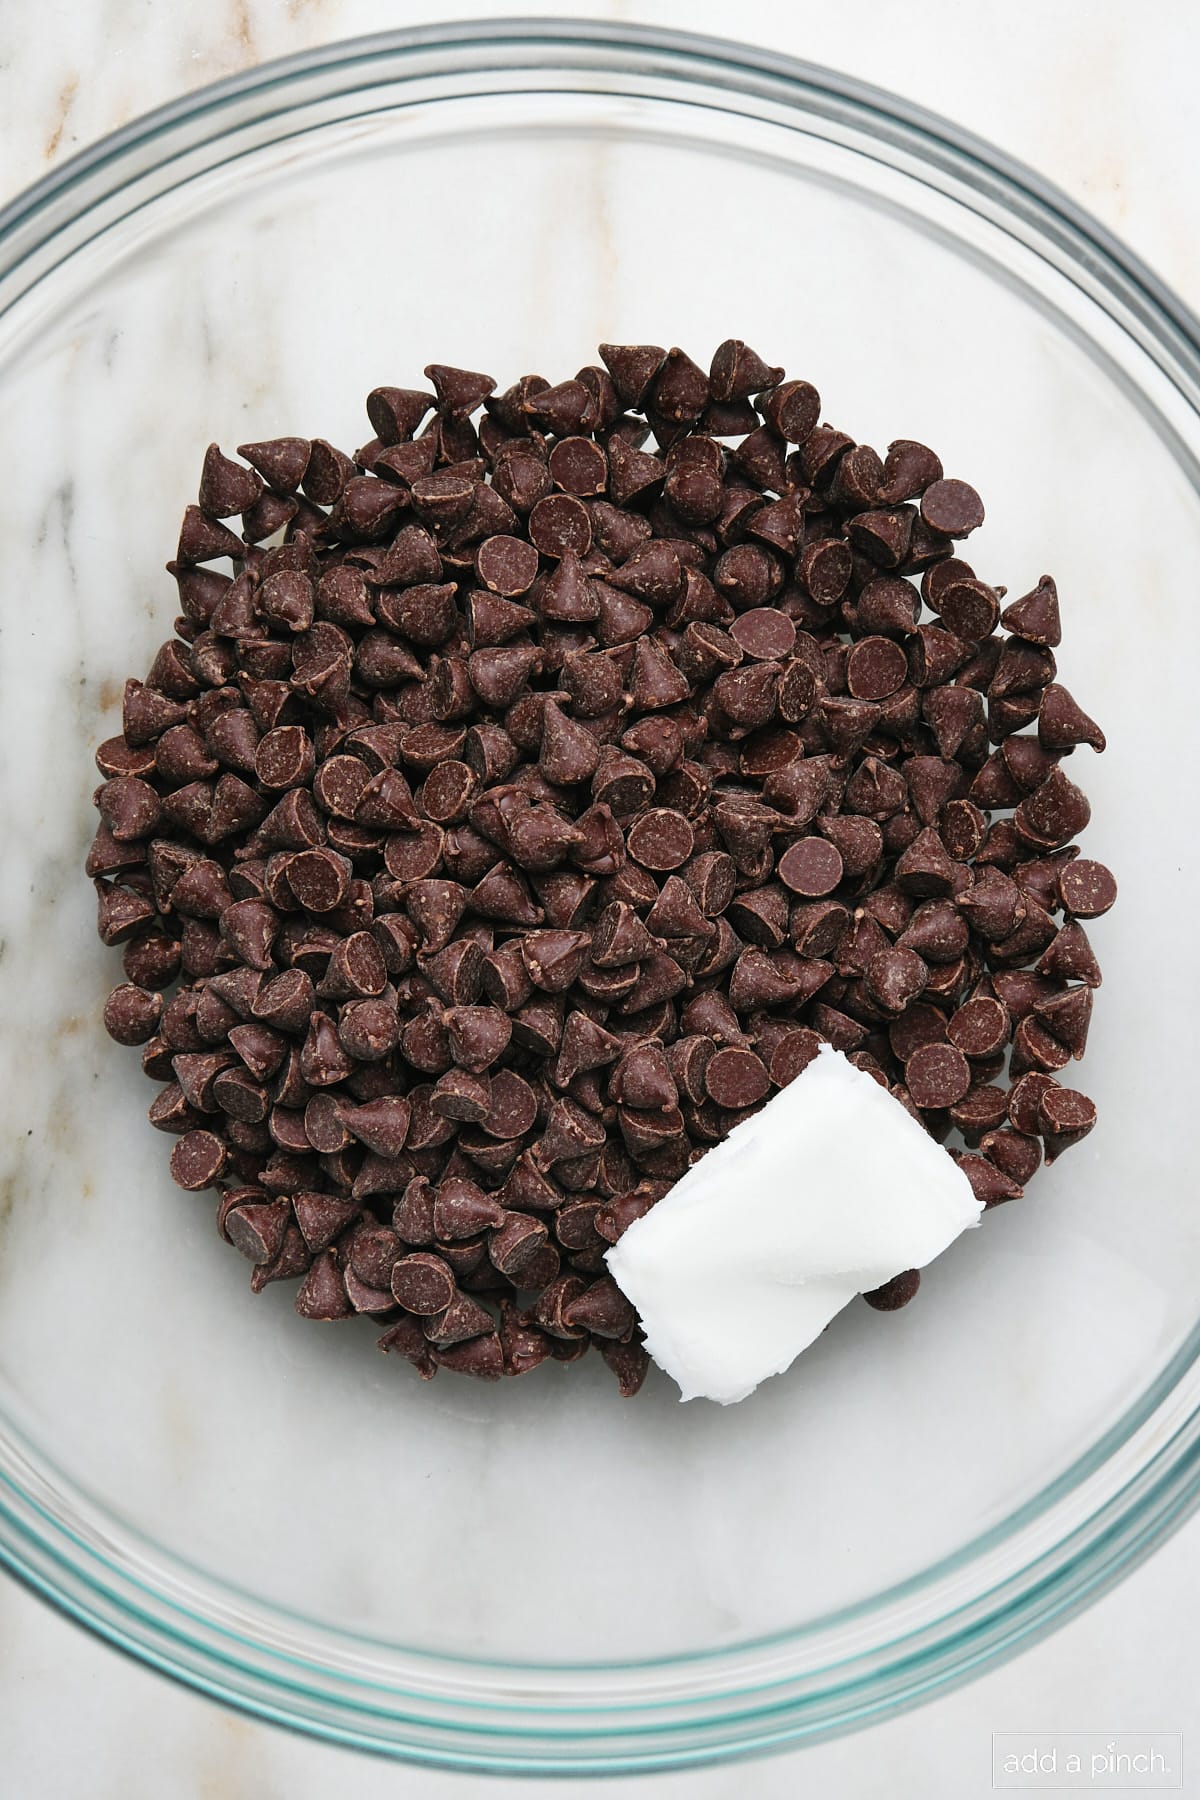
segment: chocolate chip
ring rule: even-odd
[[[180,947],[178,939],[159,930],[128,941],[123,954],[123,967],[129,981],[140,988],[161,991],[171,984],[178,974],[180,965]]]
[[[890,444],[884,461],[883,484],[880,490],[880,498],[892,503],[918,498],[929,486],[942,479],[942,464],[936,453],[920,442],[901,439]]]
[[[1041,1091],[1037,1109],[1037,1124],[1045,1143],[1046,1162],[1050,1163],[1094,1129],[1096,1110],[1093,1102],[1078,1091],[1055,1085]]]
[[[641,964],[638,981],[622,1000],[619,1010],[623,1014],[642,1013],[672,999],[689,985],[689,977],[676,959],[665,953],[657,953]],[[654,1029],[653,1024],[647,1023],[646,1030]]]
[[[763,661],[776,661],[787,657],[794,648],[796,636],[795,625],[785,612],[769,607],[758,607],[742,613],[731,624],[730,635],[738,647],[746,656]]]
[[[727,1109],[739,1109],[756,1104],[766,1096],[770,1085],[769,1073],[759,1057],[749,1050],[733,1047],[718,1050],[708,1062],[704,1077],[706,1092],[716,1104]]]
[[[1008,631],[1032,643],[1052,648],[1058,646],[1061,641],[1061,624],[1058,598],[1055,583],[1051,577],[1043,576],[1036,588],[1007,606],[1001,616],[1001,622]]]
[[[831,893],[841,880],[843,873],[842,857],[834,845],[819,837],[806,837],[791,845],[781,856],[778,867],[779,878],[793,892],[806,897],[817,898]]]
[[[987,1157],[980,1155],[970,1155],[954,1152],[954,1158],[970,1182],[974,1196],[988,1209],[1011,1199],[1020,1197],[1021,1187],[1007,1173],[990,1162]]]
[[[922,518],[932,530],[954,538],[964,537],[981,525],[984,517],[984,510],[978,494],[967,484],[957,479],[941,479],[931,484],[921,496],[920,509]]]
[[[642,637],[637,642],[629,685],[630,699],[639,710],[647,711],[675,705],[687,699],[690,691],[686,680],[659,645],[652,639]]]
[[[608,481],[608,460],[601,446],[582,436],[565,436],[551,450],[548,460],[548,467],[551,478],[557,486],[565,492],[579,497],[604,494]]]
[[[978,1146],[989,1161],[1018,1186],[1023,1187],[1037,1171],[1042,1159],[1040,1144],[1033,1138],[1005,1127],[985,1133]]]
[[[498,1336],[495,1332],[485,1335],[474,1336],[468,1341],[451,1345],[445,1348],[435,1347],[432,1352],[435,1365],[486,1380],[500,1379],[504,1372],[504,1359]]]
[[[646,929],[660,939],[705,941],[712,939],[715,929],[706,917],[692,888],[678,876],[667,877],[657,898],[646,916]],[[772,943],[782,942],[787,928],[787,901],[780,895],[767,931]]]
[[[382,996],[348,1002],[340,1008],[337,1030],[342,1047],[349,1056],[360,1062],[377,1062],[389,1055],[399,1042],[400,1028],[394,997]]]
[[[953,963],[964,954],[969,942],[969,929],[960,912],[950,899],[932,899],[918,906],[897,941],[924,957],[926,961],[941,964]]]
[[[803,956],[817,958],[830,956],[836,951],[849,926],[849,913],[844,906],[829,900],[818,900],[811,902],[802,902],[792,907],[789,919],[789,933],[796,948]]]
[[[1101,972],[1088,938],[1082,926],[1073,918],[1066,923],[1044,950],[1036,965],[1037,973],[1054,981],[1079,981],[1090,987],[1100,986]]]
[[[501,1068],[494,1073],[490,1082],[488,1111],[481,1122],[482,1128],[489,1136],[506,1142],[523,1140],[534,1127],[536,1116],[536,1099],[528,1082],[513,1071]]]
[[[130,1046],[144,1044],[155,1035],[163,1010],[163,997],[161,993],[149,992],[131,983],[126,983],[113,988],[104,1006],[103,1020],[106,1031],[117,1043]]]
[[[965,1056],[951,1043],[930,1043],[918,1047],[909,1057],[905,1066],[905,1082],[914,1101],[920,1108],[942,1108],[950,1106],[961,1100],[970,1086],[970,1072]]]
[[[1064,989],[1036,1002],[1034,1009],[1039,1023],[1076,1059],[1081,1058],[1086,1047],[1092,1012],[1092,989],[1086,985]]]
[[[313,744],[306,731],[301,726],[281,726],[263,735],[255,748],[254,771],[263,786],[272,789],[287,789],[304,785],[312,779],[315,763]]]
[[[344,901],[351,876],[351,867],[345,858],[325,849],[302,850],[289,859],[286,866],[287,883],[299,904],[310,912],[325,913],[337,908]]]
[[[1044,689],[1038,713],[1038,735],[1040,744],[1050,751],[1065,751],[1086,743],[1099,752],[1105,750],[1106,740],[1103,731],[1078,705],[1066,689],[1052,680]]]
[[[572,551],[579,557],[585,557],[591,547],[592,531],[590,517],[582,501],[568,494],[552,494],[539,500],[529,515],[528,527],[532,544],[544,556],[559,559]]]
[[[855,699],[882,700],[895,692],[904,684],[907,674],[907,659],[901,647],[890,639],[882,636],[868,636],[856,643],[850,653],[847,666],[848,691]]]
[[[473,413],[495,389],[496,383],[490,376],[433,362],[424,369],[424,375],[432,382],[436,392],[439,411],[448,419],[463,420]]]
[[[1108,911],[1115,902],[1117,895],[1116,883],[1110,872],[1104,865],[1089,859],[1079,859],[1062,867],[1058,874],[1058,887],[1062,904],[1073,917],[1090,919],[1101,916]]]
[[[1010,1089],[1008,1100],[1008,1117],[1015,1130],[1027,1136],[1036,1136],[1040,1130],[1040,1109],[1044,1095],[1060,1085],[1046,1072],[1032,1071],[1022,1075]]]
[[[666,808],[645,812],[631,827],[627,839],[628,852],[644,867],[660,873],[682,867],[693,853],[694,835],[690,822],[682,815]]]
[[[864,979],[868,993],[888,1015],[899,1015],[922,993],[927,983],[929,973],[927,965],[915,952],[898,945],[885,945],[873,954],[865,966]]]
[[[666,1054],[658,1044],[649,1041],[635,1044],[623,1054],[608,1079],[608,1097],[632,1108],[661,1110],[673,1108],[678,1101],[678,1091]]]
[[[497,1008],[484,1006],[453,1007],[446,1013],[444,1022],[448,1037],[450,1052],[457,1065],[478,1075],[496,1063],[506,1050],[512,1033],[509,1017]]]
[[[847,522],[847,530],[853,549],[876,566],[892,570],[904,563],[908,555],[914,523],[913,509],[905,507],[890,509],[871,509],[858,513]]]
[[[948,1110],[951,1123],[962,1133],[967,1144],[978,1144],[984,1135],[1001,1125],[1007,1119],[1007,1093],[1005,1089],[978,1082],[970,1088],[962,1100]]]
[[[227,1159],[226,1147],[219,1137],[209,1130],[192,1130],[182,1136],[171,1152],[170,1171],[173,1179],[181,1187],[190,1191],[197,1191],[214,1185],[224,1169]]]
[[[1039,847],[1056,848],[1067,842],[1085,828],[1090,819],[1090,806],[1084,794],[1059,768],[1054,768],[1041,785],[1017,805],[1013,822],[1018,833],[1028,842]]]
[[[988,638],[994,630],[1000,614],[999,602],[994,590],[978,580],[971,579],[949,584],[939,596],[938,609],[943,626],[960,639],[969,642],[979,642]]]
[[[1018,1024],[1014,1033],[1009,1073],[1015,1077],[1032,1068],[1053,1073],[1064,1067],[1071,1057],[1071,1050],[1048,1030],[1040,1017],[1028,1016]]]
[[[949,1041],[966,1056],[974,1058],[987,1057],[1002,1049],[1008,1041],[1010,1026],[1008,1011],[998,999],[979,996],[968,1001],[958,1008],[948,1023],[947,1034]]]
[[[921,1279],[920,1269],[912,1269],[900,1273],[880,1287],[863,1293],[863,1297],[867,1304],[880,1311],[894,1311],[909,1303],[919,1290]]]
[[[955,887],[954,867],[937,832],[926,826],[917,835],[897,860],[895,870],[896,883],[907,893],[919,896],[951,894]]]
[[[392,1292],[397,1303],[418,1316],[432,1316],[442,1312],[453,1300],[456,1286],[452,1272],[443,1259],[430,1253],[418,1251],[397,1260],[392,1267],[390,1281]]]
[[[939,835],[949,855],[956,863],[967,863],[977,852],[983,843],[986,831],[986,818],[980,809],[969,800],[958,799],[947,802],[939,817]]]
[[[270,488],[281,494],[293,494],[301,484],[310,458],[311,446],[309,440],[296,437],[281,438],[237,445],[237,454],[253,465]]]
[[[330,1322],[350,1316],[353,1311],[336,1258],[332,1250],[326,1250],[316,1257],[297,1292],[294,1303],[296,1311],[303,1317],[313,1321]]]

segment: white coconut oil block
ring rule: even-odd
[[[612,1276],[639,1312],[649,1354],[678,1383],[683,1400],[704,1396],[725,1404],[744,1399],[763,1380],[786,1369],[850,1300],[934,1259],[983,1212],[963,1171],[886,1089],[827,1045],[804,1071],[690,1169],[658,1204],[631,1226],[606,1258]]]

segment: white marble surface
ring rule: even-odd
[[[915,17],[874,0],[814,12],[748,0],[736,10],[699,0],[687,5],[593,1],[592,5],[526,6],[527,12],[565,11],[726,31],[835,63],[953,114],[1051,174],[1135,244],[1192,302],[1200,305],[1200,262],[1194,227],[1200,180],[1189,168],[1185,103],[1200,36],[1185,7],[1160,0],[1135,17],[1083,0],[1062,0],[1049,19],[1026,1],[1003,8],[924,0]],[[24,1799],[158,1795],[197,1800],[283,1795],[300,1800],[338,1788],[357,1796],[468,1795],[483,1785],[470,1779],[418,1775],[296,1740],[220,1711],[120,1660],[6,1583],[0,1595],[0,1791]],[[1200,1655],[1189,1623],[1200,1595],[1200,1526],[1193,1524],[1120,1590],[1052,1640],[956,1695],[856,1738],[760,1766],[753,1782],[768,1797],[797,1793],[802,1785],[854,1799],[878,1793],[969,1796],[988,1791],[990,1732],[1025,1728],[1189,1731],[1200,1680]],[[11,191],[90,139],[160,100],[252,61],[330,38],[445,14],[446,8],[366,0],[236,0],[200,15],[159,0],[96,0],[85,13],[54,0],[35,9],[0,8],[0,89],[5,147],[0,182]],[[746,1783],[745,1773],[720,1771],[627,1784],[623,1791],[660,1796],[732,1797]],[[476,14],[515,10],[475,3]]]

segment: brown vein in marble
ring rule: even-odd
[[[232,11],[233,34],[244,53],[244,59],[248,64],[258,60],[259,54],[255,43],[253,27],[247,0],[234,0]]]
[[[59,152],[69,114],[79,89],[80,81],[78,74],[72,74],[64,82],[58,95],[56,119],[52,130],[44,145],[44,156],[46,161],[52,161]]]

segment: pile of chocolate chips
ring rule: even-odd
[[[211,446],[171,564],[183,610],[145,679],[126,685],[122,734],[99,748],[101,823],[89,856],[104,943],[124,945],[125,982],[109,996],[104,1021],[160,1084],[150,1122],[176,1137],[170,1170],[183,1188],[219,1190],[218,1228],[253,1264],[252,1287],[298,1279],[297,1311],[319,1321],[367,1313],[424,1377],[443,1367],[489,1378],[580,1357],[593,1341],[629,1394],[647,1369],[633,1310],[604,1270],[604,1252],[683,1172],[830,1042],[883,1084],[953,1153],[986,1205],[1004,1201],[1094,1124],[1093,1104],[1057,1077],[1083,1050],[1099,971],[1082,924],[1113,904],[1113,877],[1076,850],[1090,807],[1063,759],[1104,737],[1055,677],[1060,611],[1051,578],[1008,606],[954,549],[984,518],[979,496],[918,442],[895,441],[884,457],[819,420],[819,394],[731,339],[704,371],[678,348],[601,345],[602,362],[557,385],[527,375],[501,394],[487,375],[431,364],[432,392],[379,387],[366,401],[374,438],[351,457],[324,440],[288,437],[240,446],[246,467]],[[912,1297],[911,1272],[871,1297],[883,1308]]]

